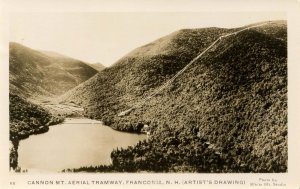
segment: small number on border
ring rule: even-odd
[[[15,183],[16,182],[12,181],[11,180],[10,185],[15,185]]]

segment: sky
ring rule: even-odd
[[[105,12],[33,12],[29,13],[10,13],[9,28],[10,41],[17,42],[34,49],[40,50],[53,51],[62,54],[90,63],[94,63],[99,62],[106,66],[111,65],[131,51],[136,48],[180,29],[187,28],[218,27],[226,27],[224,28],[238,27],[262,21],[286,19],[286,15],[281,12],[232,12],[228,13],[200,12],[179,12],[167,13],[149,12],[150,13],[126,12],[120,13]]]

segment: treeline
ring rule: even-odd
[[[46,132],[49,130],[49,126],[52,125],[57,124],[63,121],[65,119],[62,117],[58,117],[54,116],[45,110],[41,107],[30,102],[14,94],[9,94],[9,117],[10,121],[9,126],[9,133],[10,141],[12,142],[12,146],[10,150],[10,167],[14,169],[17,167],[17,161],[18,155],[17,151],[19,142],[19,140],[24,139],[28,137],[33,134],[38,134]]]

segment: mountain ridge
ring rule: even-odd
[[[106,68],[107,67],[102,64],[98,62],[94,63],[90,63],[89,65],[95,69],[99,71],[97,72],[99,72]]]
[[[9,65],[10,75],[10,92],[15,93],[26,98],[31,97],[32,99],[42,97],[52,97],[61,94],[98,73],[98,71],[91,67],[86,63],[57,53],[38,51],[14,42],[10,42],[9,57],[10,67]]]

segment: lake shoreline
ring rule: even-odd
[[[38,127],[38,129],[32,128],[29,133],[24,131],[21,133],[19,133],[15,136],[11,136],[10,134],[10,141],[12,145],[11,146],[9,155],[10,159],[10,170],[17,172],[20,172],[22,168],[18,167],[18,149],[20,141],[28,138],[32,135],[36,135],[43,134],[49,131],[49,127],[52,126],[57,125],[64,122],[65,118],[61,119],[56,118],[58,119],[55,121],[51,121],[45,125],[43,126]]]
[[[66,120],[71,119],[92,119],[81,114],[83,113],[82,112],[76,111],[72,112],[72,114],[68,113],[64,115],[67,117],[61,117],[51,121],[45,125],[37,128],[33,128],[28,132],[26,131],[20,132],[16,135],[18,136],[10,136],[10,141],[12,145],[9,155],[10,157],[10,170],[14,171],[15,172],[19,172],[22,170],[21,169],[18,165],[18,149],[20,141],[23,140],[27,139],[32,135],[46,134],[49,130],[49,127],[55,126],[61,124],[63,124]],[[103,126],[109,127],[115,131],[126,133],[137,134],[142,135],[147,134],[140,131],[134,131],[124,130],[117,128],[109,126],[111,125],[106,125],[104,121],[96,119],[93,119],[93,120],[101,122]],[[57,105],[55,106],[50,106],[48,103],[48,108],[47,108],[49,112],[54,113],[54,110],[57,110]],[[38,104],[44,106],[45,108],[45,104],[41,103]],[[69,104],[68,107],[73,107],[74,105],[70,106]],[[69,108],[68,111],[69,113]]]
[[[35,137],[30,137],[25,140],[21,140],[20,143],[16,149],[19,153],[16,157],[18,160],[18,166],[22,168],[15,172],[22,172],[33,169],[39,170],[38,164],[33,167],[29,167],[24,164],[24,158],[30,161],[28,165],[34,163],[35,160],[40,161],[46,161],[53,164],[53,170],[61,164],[62,164],[58,158],[53,158],[53,160],[47,160],[42,155],[51,152],[50,156],[55,153],[58,156],[62,156],[61,161],[63,162],[67,160],[75,161],[76,159],[83,162],[83,164],[76,164],[67,166],[69,162],[65,165],[68,167],[58,168],[55,170],[60,172],[64,169],[87,166],[88,165],[96,166],[101,165],[109,166],[111,163],[111,153],[116,149],[123,149],[136,144],[138,141],[145,140],[147,136],[142,133],[132,133],[116,130],[109,126],[104,125],[101,121],[88,119],[83,117],[73,117],[71,118],[66,118],[63,123],[57,124],[61,127],[54,127],[42,135],[32,135]],[[76,155],[68,158],[68,154],[62,153],[66,150]],[[81,150],[85,157],[81,157],[77,156]],[[75,140],[82,140],[79,143]],[[54,151],[58,148],[58,152]],[[47,148],[42,147],[47,145]],[[25,152],[27,155],[23,156]],[[89,161],[94,162],[90,164]],[[37,157],[41,156],[41,158]]]

